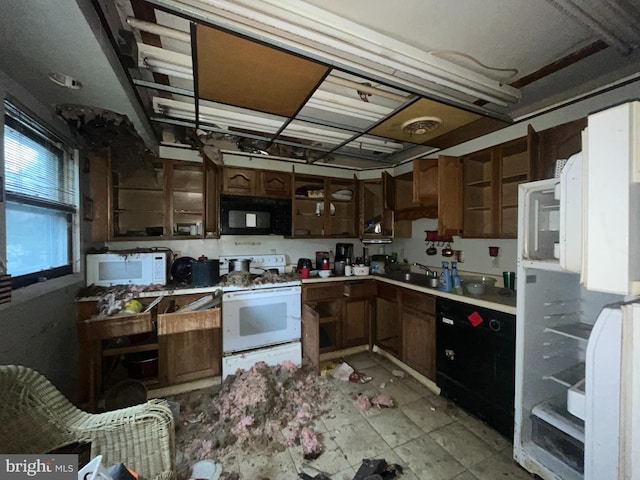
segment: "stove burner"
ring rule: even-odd
[[[256,274],[238,271],[234,271],[221,276],[219,286],[224,287],[240,287],[250,289],[260,287],[277,286],[282,283],[299,282],[299,275],[295,273],[282,273],[267,271],[262,274]]]

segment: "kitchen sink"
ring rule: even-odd
[[[410,272],[394,272],[390,273],[381,274],[380,276],[394,280],[405,282],[411,284],[431,288],[438,288],[439,282],[438,277],[425,275],[425,274]]]

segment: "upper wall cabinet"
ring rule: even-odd
[[[313,237],[346,238],[356,238],[357,204],[357,179],[345,179],[295,173],[295,195],[292,203],[293,215],[293,236],[297,238]]]
[[[370,241],[383,240],[393,238],[394,234],[394,214],[396,194],[395,193],[395,179],[384,171],[379,179],[373,179],[363,180],[359,182],[360,188],[360,197],[359,201],[360,211],[359,231],[360,237],[363,241]]]
[[[516,238],[517,232],[518,185],[531,180],[530,168],[531,164],[530,154],[532,138],[531,131],[529,136],[477,152],[462,158],[463,168],[463,233],[464,237],[509,238]]]
[[[553,127],[536,133],[531,128],[530,132],[533,139],[531,152],[532,164],[532,180],[539,180],[553,177],[555,174],[556,160],[566,159],[582,150],[582,131],[587,127],[587,118],[582,118],[577,120]]]
[[[417,159],[413,161],[413,172],[395,178],[396,189],[395,222],[395,237],[411,237],[412,233],[410,229],[411,221],[420,218],[438,218],[438,230],[441,235],[459,235],[462,229],[462,173],[461,160],[457,157],[441,156],[437,159]]]
[[[222,189],[223,193],[230,194],[252,196],[263,196],[285,198],[291,198],[291,173],[287,172],[254,169],[235,167],[224,167],[222,173]]]
[[[213,237],[217,235],[217,213],[218,209],[215,166],[206,160],[202,163],[159,159],[145,164],[134,170],[119,168],[106,150],[104,154],[91,156],[91,197],[93,204],[92,241],[105,241],[186,238],[196,238]]]

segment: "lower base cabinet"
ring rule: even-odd
[[[402,338],[402,326],[400,320],[399,300],[398,296],[400,288],[393,285],[379,282],[377,286],[376,311],[374,326],[374,343],[375,345],[398,358],[401,358]]]
[[[378,347],[393,355],[409,366],[430,379],[435,381],[435,360],[436,356],[435,345],[435,296],[384,283],[378,283],[378,290],[374,332],[375,337],[374,342]]]
[[[302,332],[303,358],[317,369],[320,353],[361,345],[376,345],[428,378],[435,381],[436,346],[435,341],[435,296],[373,280],[348,281],[302,284]]]
[[[78,318],[77,327],[79,346],[80,401],[88,403],[88,409],[96,412],[99,398],[123,377],[117,370],[124,371],[127,356],[140,354],[157,359],[157,376],[139,378],[149,389],[180,384],[198,379],[221,375],[221,311],[220,307],[190,312],[175,312],[174,310],[203,296],[203,294],[165,296],[152,311],[133,315],[116,315],[111,317],[97,318],[98,309],[96,300],[78,301]],[[152,302],[156,297],[139,298],[143,306]]]
[[[302,293],[302,331],[303,357],[313,365],[318,365],[320,353],[361,345],[371,345],[370,330],[371,319],[374,309],[374,300],[376,292],[376,280],[347,280],[345,281],[327,282],[312,284],[303,284]]]
[[[403,290],[401,294],[402,354],[402,361],[435,382],[436,375],[435,366],[436,361],[435,300],[436,296]]]

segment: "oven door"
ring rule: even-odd
[[[280,287],[237,291],[224,293],[222,303],[223,355],[299,340],[301,335],[301,286],[296,286]]]

